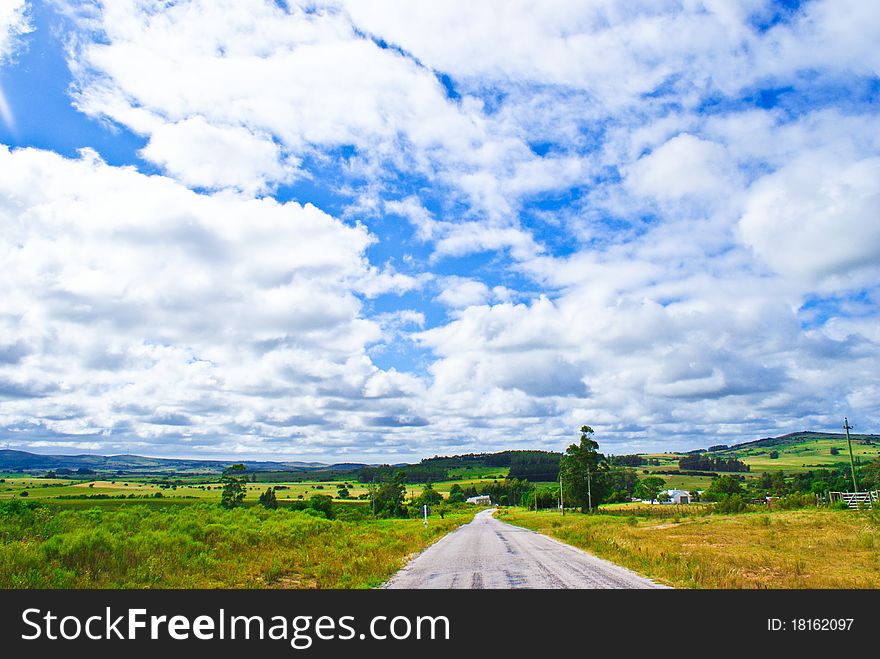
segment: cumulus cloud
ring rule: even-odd
[[[484,282],[455,276],[445,278],[441,283],[442,289],[436,298],[443,304],[454,309],[480,305],[486,302],[490,295],[489,289]]]
[[[85,152],[79,160],[67,160],[44,150],[0,148],[0,222],[3,226],[0,319],[2,330],[1,394],[7,401],[0,416],[8,438],[25,419],[54,432],[118,435],[127,442],[173,435],[207,451],[236,437],[249,450],[261,452],[260,435],[289,438],[289,450],[308,450],[309,438],[293,440],[291,428],[278,425],[277,418],[294,415],[321,417],[327,433],[349,424],[328,402],[376,389],[375,378],[379,372],[366,355],[366,346],[382,337],[379,325],[363,317],[356,290],[371,279],[381,278],[362,258],[372,238],[362,225],[349,226],[308,205],[195,193],[167,179],[106,165],[93,153]]]
[[[0,215],[4,263],[0,309],[0,425],[9,436],[65,445],[133,440],[177,449],[394,456],[519,446],[561,448],[586,421],[619,451],[704,445],[833,424],[852,405],[867,419],[877,419],[876,391],[880,125],[876,110],[878,12],[867,2],[816,0],[793,7],[761,1],[460,2],[201,0],[168,2],[64,2],[71,18],[65,37],[75,107],[88,117],[141,135],[139,156],[162,175],[108,166],[92,150],[71,161],[42,150],[0,151]]]
[[[208,124],[202,116],[195,116],[176,123],[161,124],[152,132],[148,144],[140,151],[143,157],[164,167],[170,175],[191,187],[214,189],[236,187],[250,193],[263,191],[269,181],[284,182],[294,179],[297,169],[297,160],[283,157],[278,146],[268,136],[260,137],[241,127],[221,127]]]
[[[740,227],[744,241],[775,270],[802,280],[806,288],[832,289],[843,287],[855,287],[876,281],[880,272],[880,156],[851,162],[841,161],[833,153],[819,152],[806,154],[759,181],[752,187]]]
[[[668,202],[674,202],[687,197],[698,197],[702,199],[716,199],[725,197],[736,185],[738,172],[721,145],[701,139],[687,133],[683,133],[673,138],[633,164],[627,176],[627,184],[637,194]]]
[[[434,71],[371,35],[333,4],[291,3],[284,7],[267,0],[208,2],[192,0],[155,11],[148,5],[128,0],[102,3],[81,22],[70,64],[77,78],[76,105],[90,115],[108,118],[150,138],[143,156],[186,184],[210,188],[231,187],[246,191],[260,190],[293,179],[303,158],[319,158],[325,149],[352,148],[346,170],[381,180],[384,168],[411,169],[436,178],[471,204],[480,213],[507,222],[517,205],[515,196],[562,185],[558,177],[577,178],[580,166],[572,159],[542,163],[512,127],[490,120],[478,99],[467,97],[458,102],[450,98]]]

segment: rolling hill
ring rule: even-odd
[[[236,462],[232,461],[154,458],[135,455],[118,455],[112,456],[90,455],[45,455],[16,450],[5,449],[0,451],[0,471],[23,472],[49,470],[85,470],[80,473],[109,472],[124,472],[128,474],[142,474],[173,473],[177,474],[196,473],[218,473]],[[244,461],[245,466],[252,472],[281,471],[317,471],[331,468],[337,471],[353,471],[365,465],[357,463],[347,463],[336,465],[329,465],[317,462],[280,462]]]

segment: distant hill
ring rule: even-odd
[[[777,437],[770,437],[737,444],[728,447],[723,451],[732,451],[753,448],[776,447],[792,445],[810,441],[823,440],[845,441],[847,436],[843,433],[829,433],[809,431],[791,433]],[[850,433],[851,441],[863,443],[880,443],[880,435],[870,434],[856,434]]]
[[[130,474],[181,473],[218,473],[238,461],[154,458],[134,455],[103,456],[99,455],[42,455],[23,451],[6,449],[0,451],[0,471],[81,470],[85,473],[92,472],[113,472],[120,471]],[[283,461],[243,461],[248,470],[254,472],[277,471],[315,471],[331,469],[338,471],[352,471],[365,466],[360,463],[345,463],[333,465],[317,462]]]
[[[392,466],[370,465],[363,463],[345,463],[329,464],[318,462],[286,461],[242,461],[250,472],[264,472],[264,478],[271,479],[269,472],[288,478],[293,475],[320,479],[351,472],[353,478],[361,477],[370,480],[376,470],[402,469],[415,479],[436,482],[445,479],[451,469],[508,467],[510,477],[539,481],[553,481],[557,479],[561,453],[535,450],[508,450],[495,453],[469,454],[426,458],[415,464],[399,463]],[[45,455],[7,449],[0,451],[0,472],[36,472],[53,470],[59,473],[76,474],[124,473],[129,475],[216,474],[237,461],[157,458],[134,455]],[[803,431],[730,445],[715,445],[687,452],[687,454],[709,453],[719,455],[728,453],[743,454],[744,459],[766,452],[761,449],[781,449],[801,455],[807,448],[797,448],[801,444],[820,441],[845,442],[845,434]],[[880,445],[880,434],[851,434],[853,442],[874,455],[874,449],[869,445]]]
[[[752,473],[783,470],[787,473],[816,469],[849,468],[849,454],[845,434],[810,431],[801,431],[777,437],[769,437],[728,446],[716,445],[704,450],[688,453],[685,458],[679,459],[679,469],[686,469],[685,463],[690,464],[694,461],[720,460],[727,461],[733,459],[748,466]],[[857,467],[880,458],[880,435],[864,434],[851,434],[853,461]]]
[[[845,441],[847,436],[843,433],[831,433],[811,431],[800,431],[776,437],[769,437],[730,445],[722,444],[680,452],[686,454],[718,453],[733,452],[751,449],[790,446],[822,440],[831,441]],[[854,443],[867,444],[880,444],[880,435],[872,434],[857,434],[851,433],[850,438]]]

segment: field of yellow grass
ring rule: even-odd
[[[603,515],[567,514],[564,518],[557,512],[501,511],[500,518],[507,522],[542,532],[666,584],[681,588],[728,588],[749,589],[772,588],[880,588],[880,511],[864,512],[818,509],[817,508],[731,515],[710,515],[669,520]]]

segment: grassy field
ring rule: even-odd
[[[217,482],[188,483],[171,487],[123,477],[116,480],[77,480],[51,479],[33,476],[7,475],[0,484],[0,500],[18,498],[26,491],[28,500],[37,500],[104,495],[111,497],[132,496],[137,500],[154,496],[160,491],[164,499],[219,501],[221,494],[221,485]],[[247,485],[247,500],[254,501],[270,486],[276,487],[276,495],[279,501],[306,499],[317,494],[329,496],[338,501],[343,501],[337,496],[338,486],[346,484],[350,499],[355,499],[368,493],[367,485],[359,483],[355,480],[329,481],[251,483]],[[434,489],[447,497],[452,485],[457,484],[463,487],[491,482],[496,474],[502,480],[505,475],[489,470],[484,478],[482,473],[461,474],[462,478],[444,481],[433,484]],[[406,484],[406,496],[417,495],[424,489],[425,484]]]
[[[815,509],[805,509],[731,515],[710,515],[669,519],[644,519],[630,516],[569,514],[563,517],[557,512],[537,513],[511,509],[501,512],[501,520],[542,532],[624,566],[667,585],[684,588],[880,588],[880,513]]]
[[[751,467],[752,471],[783,470],[792,472],[802,470],[833,466],[839,464],[849,465],[849,455],[846,441],[823,439],[801,441],[791,445],[738,449],[732,453]],[[863,464],[880,456],[880,445],[853,441],[853,456]],[[779,458],[770,458],[771,451],[777,451]],[[831,448],[838,448],[838,455],[831,455]]]
[[[849,455],[846,440],[825,438],[799,439],[795,441],[772,446],[743,447],[715,452],[710,455],[727,458],[736,457],[750,466],[752,475],[765,471],[779,471],[794,472],[840,465],[849,466]],[[664,453],[662,454],[645,454],[644,457],[658,461],[660,465],[646,465],[637,469],[641,472],[644,468],[651,471],[669,469],[677,469],[679,460],[687,454],[680,453]],[[880,456],[880,443],[854,440],[852,444],[854,458],[864,464]],[[770,458],[771,452],[776,452],[779,458]],[[831,453],[832,448],[839,450],[837,456]]]
[[[160,506],[129,503],[110,509],[15,501],[0,502],[0,588],[364,588],[377,586],[401,567],[408,557],[473,517],[475,510],[463,510],[432,519],[426,530],[418,519],[360,520],[328,520],[299,511],[254,507],[226,510],[212,504],[166,505]]]
[[[696,491],[708,489],[714,479],[709,476],[701,476],[684,473],[679,475],[671,474],[655,474],[665,480],[664,489],[681,489],[689,491]],[[642,478],[647,477],[640,472],[639,474]]]
[[[60,497],[103,495],[114,497],[133,495],[137,497],[153,496],[160,491],[164,498],[215,501],[219,501],[221,494],[221,485],[216,482],[167,486],[130,479],[77,481],[15,476],[6,476],[0,486],[0,500],[19,497],[22,491],[27,491],[29,499],[52,499]],[[247,488],[247,499],[254,500],[270,486],[276,487],[276,495],[279,500],[294,500],[318,494],[328,495],[338,500],[336,487],[346,482],[353,487],[348,488],[350,497],[356,498],[360,495],[367,493],[367,487],[354,481],[248,483]]]

